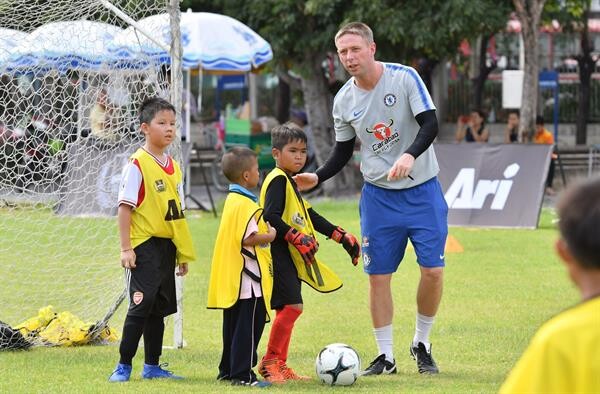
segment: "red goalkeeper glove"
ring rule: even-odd
[[[335,241],[342,244],[344,248],[350,256],[352,260],[352,263],[355,267],[358,263],[358,259],[360,256],[360,246],[355,236],[350,233],[348,233],[340,227],[338,227],[332,232],[331,238]]]
[[[289,243],[293,245],[298,251],[302,257],[305,263],[311,265],[315,260],[315,255],[318,249],[318,244],[315,238],[298,231],[294,228],[290,228],[290,230],[285,234],[284,239]]]

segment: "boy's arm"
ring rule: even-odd
[[[266,222],[268,229],[268,233],[261,233],[255,232],[243,239],[242,245],[247,247],[262,244],[270,243],[275,239],[276,235],[276,230],[267,222]]]
[[[313,208],[309,208],[308,213],[314,226],[316,231],[332,239],[338,243],[341,243],[352,259],[352,264],[357,266],[360,253],[360,245],[354,235],[331,223],[326,219],[317,213]]]
[[[121,253],[120,254],[121,265],[125,268],[132,269],[136,267],[135,260],[136,260],[136,256],[131,245],[130,231],[132,207],[123,203],[118,206],[118,223],[120,238]]]
[[[282,217],[285,206],[286,198],[285,192],[286,188],[286,177],[282,175],[274,178],[268,186],[265,198],[264,215],[264,220],[270,223],[271,226],[275,228],[277,234],[276,238],[283,241],[285,234],[292,228],[282,220]]]
[[[313,208],[309,208],[307,212],[313,224],[316,231],[330,238],[332,236],[333,232],[337,227],[315,211]]]
[[[177,264],[178,270],[177,268],[176,276],[185,276],[188,272],[188,264],[187,262],[185,263],[179,263]]]
[[[269,185],[266,194],[264,212],[264,217],[275,229],[277,233],[276,239],[287,242],[295,247],[298,251],[306,264],[312,264],[315,260],[314,256],[318,249],[318,244],[315,239],[311,236],[300,232],[290,226],[282,220],[286,199],[286,186],[287,178],[282,175],[274,178]]]

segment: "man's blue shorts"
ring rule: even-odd
[[[419,265],[426,268],[441,267],[445,266],[444,249],[448,231],[447,220],[448,208],[438,179],[435,177],[425,182],[409,189],[385,189],[366,182],[363,187],[360,202],[360,212],[364,271],[369,274],[387,274],[395,272],[403,258],[409,238],[414,247]]]

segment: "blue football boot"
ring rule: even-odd
[[[123,364],[119,363],[114,370],[109,378],[109,382],[124,382],[129,381],[132,369],[132,366],[130,365]]]
[[[173,372],[164,369],[161,367],[166,367],[168,366],[167,362],[159,365],[152,365],[144,364],[143,370],[141,375],[143,379],[167,378],[174,379],[183,379],[183,377],[173,374]]]

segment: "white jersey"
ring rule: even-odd
[[[437,160],[431,145],[416,159],[411,174],[413,180],[406,178],[394,181],[387,181],[387,174],[395,162],[414,141],[420,128],[414,116],[426,111],[436,109],[422,80],[413,68],[399,64],[383,63],[384,71],[374,89],[367,91],[357,87],[352,77],[340,90],[334,98],[333,113],[336,141],[347,141],[357,136],[361,143],[361,171],[366,182],[388,189],[403,189],[418,185],[436,176],[439,171]]]

